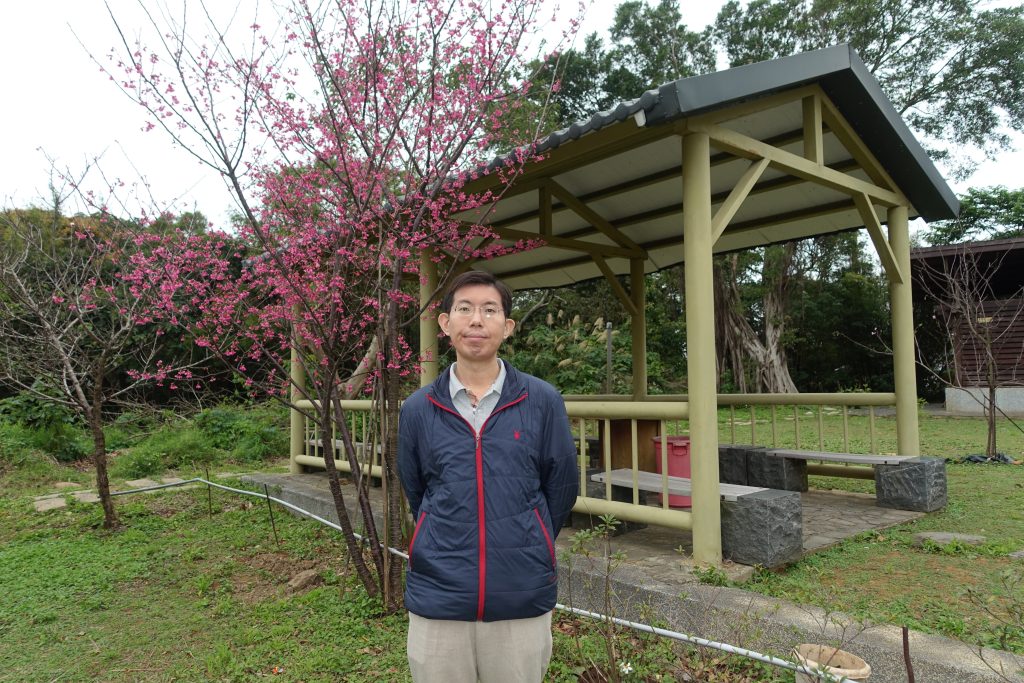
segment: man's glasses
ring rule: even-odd
[[[468,318],[472,316],[475,311],[479,310],[483,318],[490,319],[502,313],[502,309],[498,306],[493,304],[485,304],[481,306],[475,306],[465,303],[459,303],[452,308],[452,312],[458,316]]]

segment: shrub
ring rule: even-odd
[[[6,463],[14,465],[21,465],[29,455],[32,447],[32,431],[20,425],[0,422],[0,463]]]
[[[131,451],[114,459],[110,467],[110,473],[113,478],[122,479],[134,479],[146,477],[162,472],[166,469],[158,453],[151,451]]]
[[[173,469],[189,466],[199,466],[211,464],[217,461],[223,452],[212,445],[207,437],[197,429],[178,423],[165,426],[131,448],[129,454],[117,459],[121,461],[137,462],[137,467],[149,470],[149,474],[155,473],[154,467],[165,469]]]
[[[76,420],[72,412],[65,406],[27,391],[23,391],[15,395],[0,400],[0,420],[9,424],[18,424],[33,429],[43,429],[60,424],[72,425]]]
[[[90,444],[81,430],[71,424],[58,423],[32,430],[32,445],[37,448],[50,454],[60,462],[73,462],[87,457],[91,451]]]
[[[230,459],[247,462],[256,462],[288,453],[288,440],[287,429],[282,425],[281,411],[265,407],[239,407],[221,406],[200,412],[195,419],[195,425],[203,434],[211,445],[217,448],[230,451]]]
[[[27,445],[48,453],[61,462],[71,462],[84,458],[90,451],[87,441],[79,426],[74,414],[66,407],[27,391],[0,400],[0,423],[23,427],[26,431],[21,433]]]

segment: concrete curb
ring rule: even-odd
[[[666,623],[670,629],[778,656],[792,661],[791,649],[802,642],[837,646],[864,658],[872,667],[871,683],[905,683],[907,676],[902,650],[902,631],[896,626],[863,624],[843,613],[827,613],[820,608],[800,605],[739,589],[692,584],[684,589],[661,582],[631,566],[621,565],[611,575],[616,617],[647,623],[653,620]],[[1024,682],[1024,657],[989,649],[980,649],[952,639],[910,631],[910,652],[916,680],[964,683]],[[560,567],[560,602],[571,606],[599,612],[604,610],[604,573],[595,560],[574,557],[570,567]],[[1001,677],[992,669],[1004,671]]]

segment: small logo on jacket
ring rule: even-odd
[[[520,432],[518,431],[514,431],[513,434],[515,440],[519,440],[520,438]]]

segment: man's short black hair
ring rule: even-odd
[[[442,300],[442,311],[450,313],[452,309],[456,292],[463,287],[477,285],[493,286],[499,293],[504,316],[508,317],[511,313],[512,307],[512,297],[510,288],[489,272],[473,270],[469,270],[456,276],[450,284]]]

